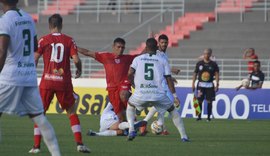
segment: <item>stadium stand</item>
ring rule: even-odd
[[[79,46],[93,50],[110,50],[112,40],[116,37],[124,35],[127,42],[126,52],[132,52],[139,51],[143,48],[143,43],[152,31],[156,34],[165,33],[170,35],[171,28],[173,18],[174,28],[176,34],[183,34],[183,36],[175,40],[169,38],[172,42],[168,50],[172,65],[179,66],[184,74],[176,78],[183,79],[190,79],[191,77],[194,64],[205,48],[212,48],[215,56],[220,59],[219,63],[226,72],[230,72],[227,77],[225,71],[223,75],[223,79],[240,79],[246,75],[246,62],[242,60],[243,50],[250,47],[254,47],[260,59],[268,59],[263,61],[262,68],[269,76],[269,50],[268,43],[270,36],[269,23],[266,22],[269,9],[269,5],[267,5],[266,15],[264,10],[263,12],[265,0],[249,0],[245,1],[245,10],[241,12],[235,12],[225,5],[230,5],[233,0],[187,0],[184,5],[185,17],[182,17],[182,11],[174,13],[174,20],[171,10],[155,12],[142,12],[142,17],[140,21],[140,13],[136,12],[139,8],[133,10],[131,9],[125,13],[123,9],[119,21],[119,14],[113,14],[107,10],[97,16],[97,12],[87,11],[87,1],[81,6],[81,12],[79,16],[79,20],[77,20],[78,16],[75,10],[68,15],[64,16],[64,27],[63,31],[71,36],[73,36]],[[215,13],[218,17],[217,22],[207,22],[203,24],[197,22],[195,28],[201,31],[178,32],[177,23],[183,19],[187,18],[192,19],[196,16],[203,15],[208,15],[209,21],[213,21]],[[87,69],[83,75],[86,78],[91,73],[95,73],[103,68],[100,64],[90,59],[86,59],[82,58],[87,67]],[[47,20],[49,16],[43,15],[39,17],[39,23],[37,23],[37,29],[40,37],[48,32]],[[151,4],[159,5],[151,0],[147,0],[148,11]],[[218,8],[227,8],[227,11],[219,11]],[[242,0],[235,0],[238,7]],[[227,68],[226,64],[229,64],[234,67]],[[216,1],[220,3],[220,6],[216,5]],[[267,0],[268,4],[270,4],[270,0]],[[102,7],[107,7],[107,4]]]

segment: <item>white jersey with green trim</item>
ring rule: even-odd
[[[37,77],[35,64],[34,57],[34,37],[36,36],[35,25],[33,20],[31,16],[25,12],[21,10],[8,10],[0,19],[0,35],[4,35],[9,36],[10,39],[6,58],[5,63],[0,75],[0,83],[5,84],[19,86],[37,86]]]
[[[135,71],[134,84],[135,82],[135,90],[133,96],[141,100],[146,101],[155,101],[160,100],[166,96],[166,91],[162,84],[165,78],[164,76],[168,76],[171,75],[170,67],[166,59],[158,55],[152,55],[147,53],[139,56],[134,59],[132,64],[131,67],[136,70]]]

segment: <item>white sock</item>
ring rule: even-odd
[[[119,129],[124,130],[128,128],[129,128],[129,126],[128,122],[123,122],[121,123],[120,123],[118,127]]]
[[[134,130],[134,123],[135,117],[136,109],[128,104],[126,112],[127,116],[127,120],[129,124],[129,132],[135,131]]]
[[[107,130],[105,131],[96,133],[97,136],[117,136],[117,131],[115,130]]]
[[[163,127],[163,131],[167,129],[166,128],[164,122],[164,116],[165,112],[164,114],[158,113],[158,117],[157,124]]]
[[[144,119],[143,120],[148,122],[154,115],[157,111],[155,107],[151,107],[148,113]]]
[[[169,113],[172,115],[172,119],[174,124],[178,130],[181,136],[181,138],[188,138],[186,134],[186,133],[183,121],[181,117],[180,116],[180,115],[176,109],[175,109],[171,112]]]
[[[33,118],[32,118],[35,123],[36,124],[37,124],[40,130],[43,137],[44,141],[48,148],[52,156],[61,156],[59,147],[55,134],[54,130],[52,126],[48,121],[46,117],[42,114],[37,116]]]

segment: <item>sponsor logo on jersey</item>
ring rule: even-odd
[[[115,63],[119,64],[120,63],[120,59],[115,59]]]

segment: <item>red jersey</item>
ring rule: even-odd
[[[77,50],[76,44],[72,38],[64,34],[58,33],[53,33],[47,35],[43,37],[39,40],[38,51],[39,54],[43,55],[44,67],[43,75],[41,80],[40,87],[40,88],[45,89],[64,90],[68,87],[72,87],[71,79],[70,60],[71,56],[76,55],[78,55]]]
[[[98,52],[96,53],[95,54],[95,58],[96,60],[104,65],[106,76],[107,88],[111,88],[118,87],[119,84],[123,81],[127,79],[128,71],[131,64],[133,60],[137,55],[122,55],[118,56],[110,52]]]
[[[250,59],[252,59],[252,61],[249,61],[248,64],[248,71],[249,73],[253,72],[254,68],[253,69],[254,61],[257,60],[258,60],[258,56],[255,54],[254,54],[250,56]]]

